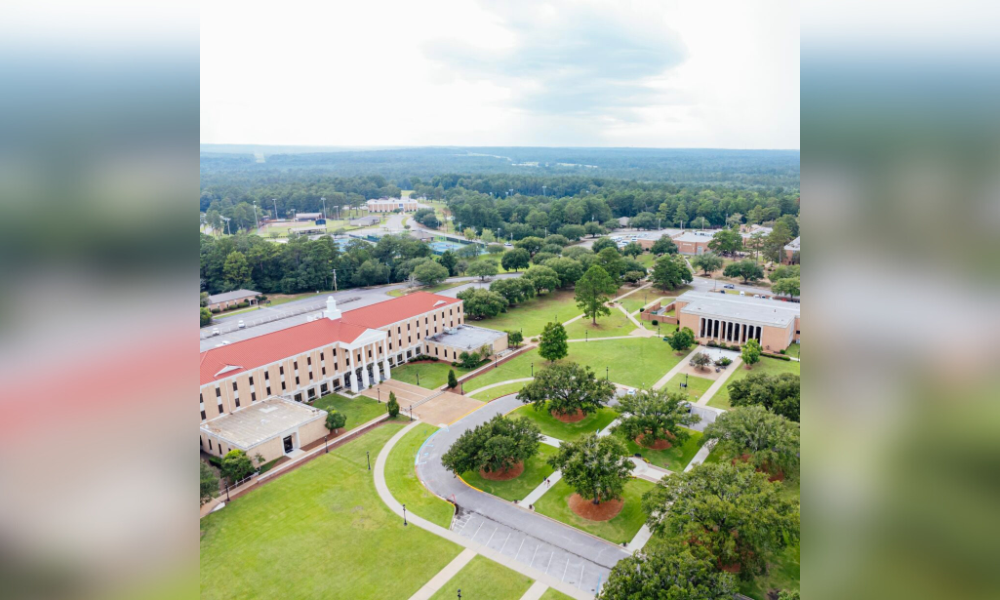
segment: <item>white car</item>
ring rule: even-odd
[[[245,324],[243,320],[240,320],[238,323],[238,328],[241,329],[245,328]]]
[[[740,291],[739,294],[741,296],[746,296],[746,295],[745,291]]]
[[[212,336],[216,336],[220,335],[220,332],[218,328],[216,327],[217,328],[213,328],[211,334]]]
[[[503,245],[506,247],[512,247],[512,244],[508,242]]]

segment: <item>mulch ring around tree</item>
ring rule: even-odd
[[[783,471],[779,469],[773,472],[771,465],[765,463],[756,469],[757,472],[768,474],[768,481],[773,482],[777,481],[782,482],[785,480],[785,475]],[[738,461],[741,462],[748,463],[750,458],[750,454],[744,454],[740,457],[731,459],[731,464],[735,465]]]
[[[648,445],[644,443],[645,434],[642,434],[635,439],[636,443],[641,447],[652,450],[663,450],[671,448],[672,446],[671,442],[666,438],[658,440]],[[674,437],[668,432],[667,436]]]
[[[554,418],[564,423],[572,423],[581,421],[587,416],[585,412],[578,408],[575,412],[564,413],[553,410],[549,412]]]
[[[577,493],[573,493],[568,499],[568,505],[575,514],[585,519],[593,521],[607,521],[612,519],[618,515],[623,508],[624,500],[609,500],[595,505],[592,500],[586,499],[582,497]]]
[[[524,463],[522,461],[507,469],[498,471],[487,471],[482,468],[479,472],[480,476],[491,481],[506,481],[514,479],[521,475],[524,470]]]

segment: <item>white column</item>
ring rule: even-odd
[[[383,360],[382,364],[383,378],[387,380],[391,379],[390,369],[390,365],[388,359],[388,348],[386,339],[384,339],[382,343],[383,351]]]
[[[362,382],[365,389],[370,388],[370,380],[368,375],[367,364],[365,360],[365,349],[362,345],[361,352],[361,356]]]
[[[347,349],[347,362],[348,372],[350,375],[350,386],[353,393],[358,393],[359,391],[358,378],[355,372],[355,363],[352,349]]]

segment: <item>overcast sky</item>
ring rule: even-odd
[[[247,3],[225,0],[202,3],[201,30],[201,142],[346,146],[391,145],[637,146],[799,149],[799,3],[791,0],[661,1],[381,0]]]

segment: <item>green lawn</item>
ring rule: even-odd
[[[270,238],[273,233],[277,233],[279,237],[287,237],[291,229],[308,227],[311,228],[323,228],[323,225],[315,225],[313,221],[291,222],[280,222],[283,224],[269,224],[262,227],[257,234],[261,237],[266,238]],[[339,229],[351,230],[359,228],[350,224],[348,219],[340,220],[328,219],[326,223],[326,231],[331,233]],[[382,224],[386,220],[382,218]]]
[[[630,314],[636,312],[639,308],[643,307],[647,304],[653,302],[661,296],[661,292],[657,289],[653,288],[648,288],[636,292],[620,301],[623,306]],[[668,303],[665,300],[664,304]]]
[[[667,382],[665,388],[671,391],[686,391],[690,398],[694,400],[699,399],[715,381],[705,378],[693,376],[682,373],[678,373]],[[688,385],[686,389],[679,386],[686,381]]]
[[[521,330],[526,339],[540,334],[546,324],[554,321],[565,322],[584,312],[576,306],[573,291],[559,291],[543,295],[510,309],[496,317],[479,321],[471,321],[469,323],[487,328],[504,331]]]
[[[519,392],[527,382],[521,382],[517,383],[511,383],[498,386],[494,388],[473,394],[469,394],[472,398],[486,402],[488,402],[505,395]]]
[[[407,293],[419,291],[433,293],[443,291],[469,283],[470,282],[446,282],[433,286],[427,287],[419,286],[412,288],[403,288],[390,291],[386,293],[391,296],[398,297],[406,295]]]
[[[423,443],[438,430],[435,426],[421,423],[403,437],[396,445],[391,452],[386,465],[386,481],[390,491],[397,501],[407,506],[407,510],[445,528],[449,528],[454,514],[454,505],[430,493],[417,477],[415,467],[417,453]]]
[[[572,600],[572,598],[553,588],[548,588],[545,592],[540,598],[540,600]]]
[[[652,450],[645,448],[640,448],[634,441],[624,439],[624,435],[619,437],[625,442],[630,454],[639,453],[653,465],[673,471],[682,471],[688,465],[705,441],[702,433],[692,430],[687,430],[690,436],[688,440],[681,446],[676,446],[663,450]]]
[[[574,492],[566,482],[561,480],[535,504],[536,511],[569,525],[618,544],[631,541],[644,523],[647,517],[641,506],[641,498],[644,493],[654,488],[656,484],[643,480],[633,478],[627,484],[623,495],[624,506],[620,514],[608,521],[599,522],[588,520],[578,516],[569,508],[568,499]]]
[[[400,367],[392,369],[391,374],[393,378],[403,382],[418,385],[426,389],[434,389],[448,383],[448,371],[454,370],[457,379],[470,371],[459,367],[453,367],[447,360],[434,363],[405,364]]]
[[[589,366],[600,376],[604,376],[607,371],[610,381],[634,387],[650,387],[683,358],[675,356],[670,346],[659,338],[631,338],[627,339],[596,341],[592,343],[569,343],[569,354],[566,360]],[[531,377],[531,364],[537,370],[549,363],[538,355],[537,349],[523,354],[512,360],[486,372],[465,383],[465,392],[471,392],[484,386],[509,380]]]
[[[457,597],[458,590],[462,591],[462,598],[481,600],[518,600],[535,582],[530,578],[478,554],[460,572],[453,576],[430,600],[451,600]],[[392,577],[398,576],[394,570]]]
[[[598,318],[596,327],[592,324],[591,319],[584,317],[565,327],[569,340],[621,336],[627,335],[637,327],[616,307],[611,309],[610,315]]]
[[[792,343],[786,350],[786,355],[796,358],[800,358],[800,343]]]
[[[377,402],[376,400],[361,396],[352,399],[336,394],[330,394],[321,397],[314,401],[313,406],[328,411],[333,409],[346,416],[347,420],[344,430],[349,430],[361,425],[386,413],[386,404]]]
[[[784,373],[800,374],[800,363],[795,361],[785,361],[765,357],[761,357],[760,362],[753,366],[752,370],[748,371],[741,365],[737,369],[709,401],[707,405],[718,408],[726,409],[730,407],[728,383],[739,380],[754,372],[762,372],[772,375]]]
[[[564,441],[575,441],[608,425],[619,415],[611,408],[602,408],[595,412],[589,414],[583,419],[574,423],[564,423],[556,419],[546,410],[536,410],[533,405],[526,405],[512,412],[510,416],[529,419],[537,425],[543,434]]]
[[[406,600],[462,551],[462,547],[414,526],[404,527],[401,519],[381,502],[375,489],[372,473],[367,470],[366,451],[375,454],[404,425],[393,423],[378,428],[236,499],[225,508],[201,519],[200,564],[200,591],[202,599],[341,598],[373,598]],[[391,548],[392,576],[376,566],[384,563]]]
[[[539,442],[537,454],[526,462],[524,472],[517,478],[507,481],[492,481],[481,477],[478,472],[469,471],[462,474],[462,478],[471,486],[509,501],[521,500],[552,474],[555,470],[545,462],[558,452],[556,448]]]

